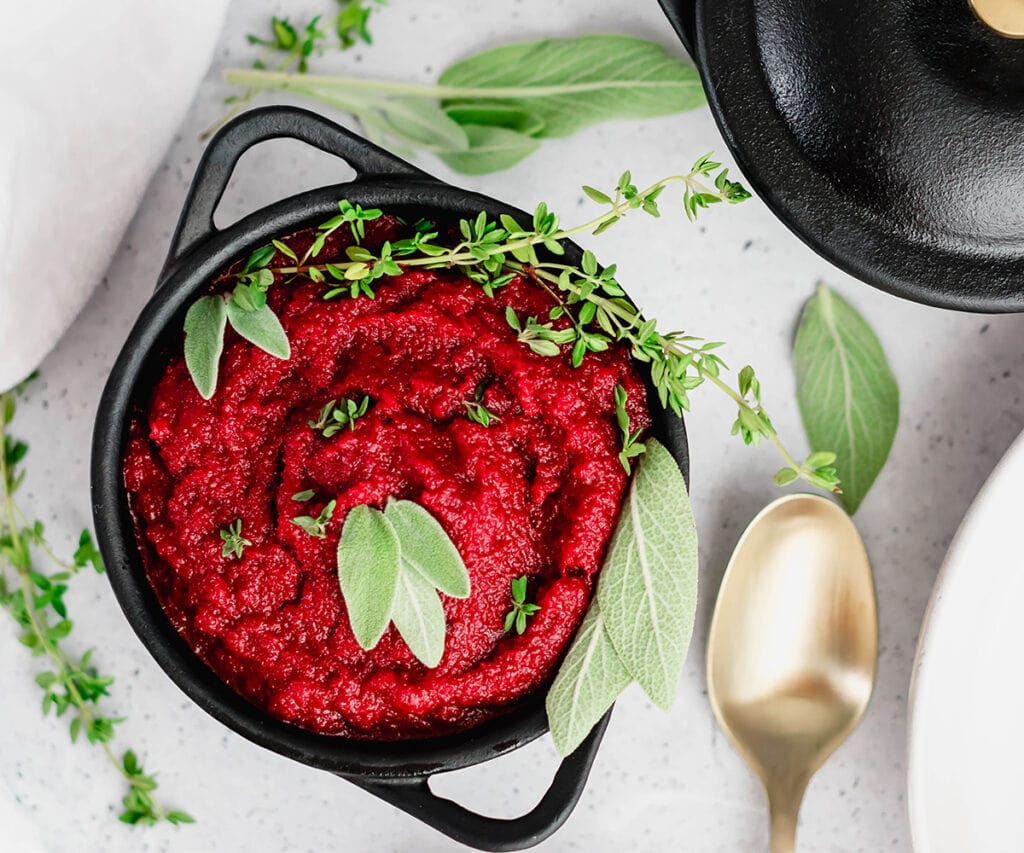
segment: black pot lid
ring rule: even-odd
[[[983,24],[964,0],[696,0],[694,17],[688,14],[694,0],[663,0],[674,24],[693,20],[696,54],[713,112],[743,172],[776,214],[811,247],[855,276],[892,293],[929,304],[978,311],[1024,311],[1024,41],[1003,36]],[[1007,29],[1024,24],[1020,0],[971,0],[993,25]]]

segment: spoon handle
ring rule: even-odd
[[[770,853],[795,853],[795,842],[797,818],[796,812],[791,813],[788,809],[778,809],[773,806],[771,812],[771,836]]]
[[[806,781],[791,780],[788,784],[775,784],[769,790],[769,798],[771,825],[771,840],[770,849],[771,853],[794,853],[798,815],[806,786]]]

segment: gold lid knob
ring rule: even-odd
[[[1001,35],[1011,38],[1024,38],[1024,0],[969,0],[970,5],[977,16],[985,25]]]

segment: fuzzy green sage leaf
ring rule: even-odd
[[[390,499],[384,512],[365,505],[353,508],[346,519],[338,546],[338,573],[350,623],[357,640],[364,649],[371,649],[379,642],[391,621],[416,658],[427,667],[436,667],[444,654],[446,631],[445,616],[438,589],[454,597],[466,598],[470,591],[470,579],[457,550],[437,520],[424,508],[410,501],[398,501]]]
[[[397,588],[392,615],[393,622],[412,653],[428,668],[436,667],[443,656],[445,645],[446,623],[444,610],[434,584],[418,571],[410,571],[403,564],[403,569],[399,572]]]
[[[812,447],[825,447],[834,452],[834,467],[842,486],[840,499],[850,515],[855,513],[886,462],[897,430],[899,418],[899,389],[878,338],[864,319],[850,304],[824,285],[820,285],[815,294],[805,305],[795,339],[793,352],[796,374],[798,403],[807,435]],[[811,455],[807,464],[827,461],[831,454]]]
[[[290,345],[286,334],[278,318],[266,304],[254,310],[248,310],[231,299],[226,304],[227,317],[233,329],[241,336],[269,354],[280,359],[290,359]]]
[[[623,35],[588,35],[579,37],[522,42],[487,50],[453,64],[443,72],[436,86],[303,73],[303,69],[230,69],[225,72],[226,81],[246,88],[224,121],[260,91],[285,91],[319,101],[352,114],[370,137],[394,149],[423,148],[438,153],[451,168],[468,174],[482,174],[507,168],[537,150],[537,139],[567,136],[592,124],[608,120],[662,116],[704,105],[705,97],[697,70],[656,43]],[[694,197],[693,205],[704,206],[718,199],[703,193]]]
[[[337,552],[337,569],[351,628],[359,645],[366,650],[374,648],[383,635],[391,619],[398,581],[400,553],[399,538],[381,511],[362,504],[350,510],[345,520]]]
[[[200,395],[205,399],[211,399],[216,389],[218,376],[219,362],[223,349],[227,313],[225,299],[220,296],[203,296],[194,302],[186,314],[184,325],[185,338],[184,351],[186,366]]]
[[[671,454],[652,437],[639,457],[634,479],[602,569],[597,592],[547,695],[546,706],[548,721],[556,747],[563,756],[571,753],[628,685],[635,679],[660,707],[670,706],[692,631],[696,604],[697,564],[696,532],[685,483]]]
[[[621,661],[605,629],[598,601],[593,600],[583,621],[546,697],[547,718],[556,749],[563,757],[573,752],[619,695],[631,683],[632,678]]]
[[[659,44],[637,38],[618,35],[597,35],[519,43],[488,50],[451,65],[439,78],[440,88],[467,88],[489,100],[486,90],[492,88],[504,103],[542,123],[540,137],[564,137],[595,123],[615,119],[652,117],[693,108],[705,102],[702,84],[694,66],[680,62]],[[448,109],[473,102],[471,98],[455,96],[444,101]]]
[[[684,479],[672,455],[653,437],[646,442],[646,450],[639,458],[632,486],[625,502],[599,580],[597,596],[607,632],[622,663],[656,705],[667,710],[675,698],[677,683],[693,629],[696,604],[698,567],[697,534]]]
[[[392,524],[401,543],[401,559],[404,568],[420,574],[435,587],[451,597],[463,599],[468,597],[470,592],[470,578],[464,563],[457,549],[440,524],[425,508],[414,502],[406,500],[389,500],[385,509],[385,516]]]
[[[422,145],[443,150],[464,151],[471,146],[464,129],[434,102],[415,98],[400,98],[380,103],[390,128],[400,135]]]
[[[527,136],[536,136],[543,128],[543,122],[518,107],[499,101],[474,100],[467,102],[457,103],[446,108],[447,114],[465,128],[471,126],[485,126],[495,128],[505,128]]]
[[[463,127],[468,141],[468,147],[464,150],[446,150],[438,152],[440,157],[449,167],[458,172],[469,175],[483,175],[507,169],[534,153],[540,146],[539,140],[523,133],[509,128],[472,124]]]

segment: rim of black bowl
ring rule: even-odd
[[[92,454],[92,501],[98,541],[107,565],[108,577],[127,620],[155,660],[185,694],[215,718],[249,740],[288,757],[343,776],[387,778],[415,777],[464,768],[507,753],[548,732],[542,687],[508,712],[464,731],[444,736],[389,741],[362,740],[313,732],[275,718],[236,693],[205,664],[171,625],[148,581],[136,541],[123,478],[123,454],[131,418],[144,380],[154,376],[174,337],[180,342],[181,322],[193,296],[228,265],[273,238],[313,226],[336,211],[339,198],[394,213],[430,214],[440,218],[474,215],[480,211],[528,218],[525,213],[491,198],[427,179],[377,177],[329,186],[296,195],[262,209],[217,232],[176,262],[162,285],[142,311],[114,365],[99,404]],[[684,422],[660,406],[648,387],[654,434],[668,447],[688,480],[688,449]],[[568,257],[583,253],[575,243],[564,242]]]
[[[1024,260],[1010,251],[986,253],[979,247],[956,252],[939,244],[937,237],[881,220],[839,193],[826,197],[830,176],[810,163],[778,112],[761,62],[756,27],[756,4],[749,0],[706,2],[702,0],[666,0],[673,5],[696,4],[696,60],[704,79],[708,102],[718,126],[746,179],[777,217],[806,244],[837,267],[890,294],[935,307],[987,313],[1024,311]]]

